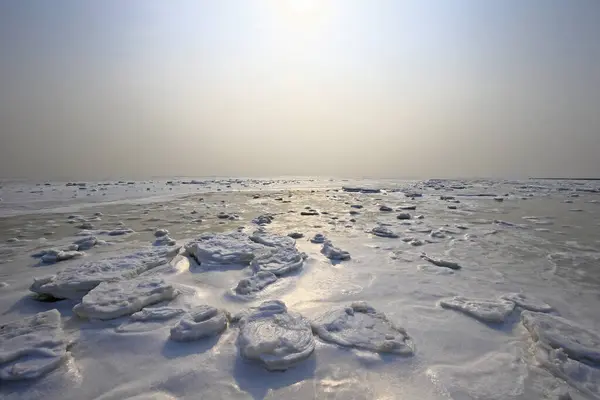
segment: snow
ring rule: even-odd
[[[327,241],[322,245],[321,253],[331,260],[338,261],[348,260],[351,258],[350,253],[339,248],[334,246],[331,241]]]
[[[134,313],[149,305],[172,299],[176,297],[179,293],[173,285],[160,278],[136,278],[138,279],[109,282],[102,282],[83,297],[82,301],[73,308],[73,311],[80,316],[85,318],[106,320],[116,318]]]
[[[171,340],[179,342],[184,342],[193,341],[209,337],[218,335],[228,328],[228,317],[225,312],[209,305],[200,305],[192,310],[181,319],[177,325],[171,328],[170,335]]]
[[[386,318],[385,314],[378,312],[365,302],[356,302],[347,307],[329,311],[315,320],[312,324],[312,328],[315,334],[325,341],[330,342],[346,347],[350,347],[382,353],[391,353],[403,355],[412,355],[415,350],[412,340],[408,335],[405,329],[397,326]]]
[[[0,380],[20,380],[37,378],[55,369],[64,362],[68,354],[67,349],[68,341],[62,329],[60,312],[54,309],[0,325]]]
[[[285,302],[275,301],[263,302],[260,306],[250,309],[239,318],[239,327],[240,331],[237,342],[240,354],[245,359],[256,362],[262,365],[268,370],[285,370],[309,358],[315,349],[315,343],[310,324],[307,319],[298,313],[288,312]]]
[[[591,363],[600,363],[600,335],[593,331],[574,322],[558,316],[528,311],[524,311],[521,315],[521,319],[523,324],[535,340],[550,348],[561,349],[571,358],[579,361]]]
[[[248,235],[238,232],[231,232],[227,233],[206,234],[197,239],[186,244],[185,247],[186,254],[190,256],[200,265],[210,267],[217,267],[227,265],[236,265],[242,267],[249,265],[257,252],[264,249],[264,245],[252,241]]]
[[[56,298],[79,299],[101,283],[118,280],[133,278],[146,271],[166,263],[178,253],[179,247],[164,247],[147,249],[131,253],[88,262],[62,270],[55,275],[35,279],[30,288],[33,292],[52,296]]]
[[[243,295],[247,295],[252,294],[258,292],[262,290],[269,285],[273,283],[278,279],[276,275],[269,271],[258,271],[253,275],[247,278],[240,280],[238,284],[234,290],[236,294]]]
[[[526,310],[538,312],[549,312],[553,311],[553,307],[538,299],[534,297],[524,293],[510,293],[501,296],[500,298],[506,300],[514,302],[518,306]]]
[[[499,323],[504,322],[507,317],[511,314],[515,306],[515,302],[504,300],[492,300],[472,298],[468,298],[460,296],[456,296],[454,297],[440,300],[439,303],[443,308],[446,308],[460,311],[481,321],[493,323]]]

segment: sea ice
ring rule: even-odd
[[[134,233],[134,230],[133,230],[129,228],[119,228],[109,231],[107,231],[106,234],[110,236],[119,236]]]
[[[550,312],[554,309],[552,307],[544,302],[529,295],[522,293],[510,293],[500,296],[501,300],[502,299],[514,302],[518,306],[526,310],[538,312]]]
[[[173,285],[159,278],[135,278],[137,279],[111,282],[102,282],[83,297],[81,303],[76,305],[72,310],[81,317],[86,317],[92,319],[101,319],[103,320],[116,318],[134,313],[149,305],[167,300],[171,300],[177,296],[178,292]]]
[[[304,237],[304,234],[303,234],[299,232],[292,232],[287,235],[293,239],[299,239]]]
[[[416,210],[417,206],[415,205],[410,204],[407,204],[399,206],[399,210],[406,210],[404,211],[412,210]]]
[[[29,289],[34,292],[52,296],[57,298],[80,299],[91,290],[102,282],[133,278],[150,269],[166,263],[178,253],[179,247],[169,247],[152,248],[132,253],[84,263],[77,266],[69,267],[54,275],[42,278],[36,278]]]
[[[427,254],[423,254],[422,253],[421,258],[439,267],[443,267],[448,268],[455,270],[457,270],[461,269],[461,267],[458,263],[445,260],[432,258],[426,255]]]
[[[17,380],[37,378],[55,369],[66,359],[68,342],[62,330],[60,313],[55,309],[4,324],[0,326],[0,380]]]
[[[96,245],[104,243],[103,241],[99,241],[95,236],[86,236],[73,242],[74,245],[77,245],[77,250],[80,251],[88,250]]]
[[[85,254],[79,251],[71,250],[65,250],[52,249],[44,251],[41,257],[42,262],[49,264],[64,261],[83,256]]]
[[[467,298],[460,296],[456,296],[456,297],[440,300],[439,304],[444,308],[454,309],[462,312],[484,322],[499,323],[504,321],[513,310],[515,306],[515,302],[504,300],[491,300],[483,299]]]
[[[250,237],[251,241],[270,247],[295,247],[295,240],[288,236],[282,236],[269,233],[263,230],[254,231]]]
[[[395,233],[389,229],[382,226],[377,226],[372,229],[371,233],[374,235],[381,237],[392,238],[399,238],[398,234]]]
[[[547,314],[524,311],[521,315],[521,319],[525,328],[529,331],[533,338],[548,347],[556,349],[561,348],[570,358],[585,362],[600,363],[600,335],[576,323],[561,317]]]
[[[311,242],[315,244],[320,244],[325,242],[326,241],[326,237],[322,234],[320,233],[316,233],[312,239],[311,237]]]
[[[240,280],[238,284],[234,290],[237,294],[242,295],[246,295],[258,292],[262,290],[269,285],[273,283],[278,279],[276,275],[269,271],[258,271],[253,275],[247,278]]]
[[[154,232],[154,236],[157,238],[158,238],[170,235],[169,234],[169,231],[166,229],[158,229]]]
[[[295,247],[277,247],[275,248],[270,248],[257,252],[255,257],[250,264],[252,268],[255,272],[262,271],[266,271],[271,272],[277,276],[281,276],[301,268],[305,259],[307,254],[299,252]]]
[[[241,356],[247,359],[261,363],[267,370],[285,370],[306,359],[311,355],[315,347],[315,343],[310,324],[302,315],[292,312],[288,312],[286,305],[282,302],[276,300],[264,302],[260,306],[250,309],[238,317],[240,330],[237,343]]]
[[[253,220],[254,223],[260,225],[266,225],[272,223],[272,222],[274,219],[275,218],[271,215],[260,215]]]
[[[386,316],[364,302],[355,302],[349,307],[329,311],[315,320],[312,324],[313,332],[322,339],[346,347],[351,347],[383,353],[393,353],[403,355],[413,355],[415,350],[413,343],[406,330],[393,324]]]
[[[164,326],[166,322],[174,319],[183,315],[186,311],[182,309],[164,306],[166,307],[145,308],[131,315],[128,321],[122,324],[114,330],[117,332],[141,332],[148,331],[160,328]]]
[[[325,241],[321,250],[321,253],[331,260],[348,260],[351,258],[350,253],[339,248],[334,246],[331,241]]]
[[[264,249],[264,245],[252,241],[248,235],[238,232],[225,233],[207,234],[185,245],[186,254],[194,258],[197,263],[204,266],[213,266],[232,265],[247,266],[255,256],[256,252]]]
[[[187,342],[218,335],[226,329],[228,324],[228,315],[223,311],[208,305],[201,305],[196,307],[183,317],[176,326],[173,327],[170,332],[170,339],[174,341],[183,342]]]

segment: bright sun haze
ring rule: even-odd
[[[3,177],[52,178],[238,175],[248,176],[315,175],[388,177],[471,176],[599,176],[600,123],[597,106],[600,102],[600,23],[600,2],[588,0],[578,2],[542,1],[476,1],[242,0],[164,2],[155,0],[62,1],[58,2],[9,0],[0,3],[0,170]]]

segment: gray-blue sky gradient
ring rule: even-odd
[[[373,0],[250,0],[178,1],[126,0],[83,1],[3,0],[0,4],[0,172],[3,177],[98,179],[117,177],[236,175],[322,175],[400,177],[461,176],[600,176],[600,2],[596,0],[411,1]]]

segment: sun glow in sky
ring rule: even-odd
[[[160,0],[48,1],[0,1],[0,173],[5,176],[87,178],[183,175],[320,175],[402,177],[459,176],[600,175],[600,122],[596,104],[600,104],[600,40],[600,1],[563,2],[558,0],[504,1],[438,0],[182,0],[174,3]]]

